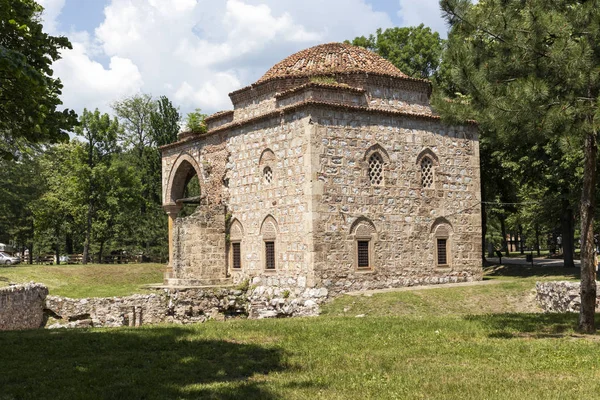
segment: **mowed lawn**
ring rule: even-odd
[[[10,282],[15,283],[25,283],[33,281],[37,283],[42,283],[48,286],[51,295],[56,295],[75,298],[123,296],[138,293],[148,292],[143,287],[149,284],[162,283],[164,270],[166,266],[161,264],[142,263],[144,264],[95,264],[81,265],[77,264],[67,265],[36,265],[20,264],[13,266],[0,266],[0,286],[6,285]]]
[[[558,278],[575,279],[577,275],[567,270],[530,270],[511,266],[489,272],[489,278],[501,283],[479,286],[389,293],[358,297],[344,296],[326,305],[321,317],[266,320],[232,320],[185,326],[147,326],[135,329],[44,330],[0,333],[0,399],[406,399],[559,399],[598,398],[600,391],[600,335],[578,335],[573,329],[578,316],[537,313],[532,291],[535,281]]]

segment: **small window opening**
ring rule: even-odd
[[[357,256],[358,262],[358,268],[368,268],[370,267],[369,262],[369,241],[358,241],[357,244],[357,248],[358,252]]]
[[[265,258],[266,264],[265,262],[266,269],[275,269],[275,243],[272,241],[268,241],[266,242],[265,243]]]
[[[241,245],[239,242],[236,242],[232,243],[232,248],[233,268],[236,269],[241,269]]]
[[[383,159],[379,153],[373,153],[369,158],[369,178],[372,185],[380,185],[383,180]]]
[[[447,265],[447,239],[437,239],[437,264],[440,265]]]
[[[264,168],[263,173],[265,183],[269,184],[270,183],[271,183],[273,178],[273,174],[272,169],[268,166]]]
[[[430,188],[433,183],[433,162],[429,157],[425,157],[421,162],[421,168],[422,188]]]

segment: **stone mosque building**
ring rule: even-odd
[[[207,134],[181,134],[177,142],[162,147],[163,204],[169,216],[170,263],[164,278],[166,286],[195,286],[237,284],[246,280],[253,284],[277,287],[324,288],[333,293],[367,289],[476,280],[481,279],[481,223],[478,131],[476,125],[445,126],[430,108],[431,82],[409,77],[377,54],[348,44],[330,43],[303,50],[276,64],[255,83],[229,94],[234,110],[218,112],[207,118]],[[183,205],[185,185],[197,175],[201,193],[195,213],[185,217],[177,217]]]

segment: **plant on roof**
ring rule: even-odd
[[[314,76],[310,78],[310,82],[314,83],[327,84],[338,84],[338,83],[335,77],[331,76]]]
[[[186,119],[186,123],[187,131],[193,133],[198,134],[202,134],[206,133],[207,129],[205,121],[207,115],[202,113],[201,109],[197,108],[196,110],[187,114]]]

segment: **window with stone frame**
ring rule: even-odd
[[[356,269],[361,270],[372,270],[374,267],[374,256],[373,252],[374,246],[374,240],[376,232],[374,227],[370,221],[362,219],[353,229],[355,253],[354,257]]]
[[[263,266],[265,270],[275,270],[277,266],[276,240],[277,236],[277,224],[273,217],[269,216],[263,221],[261,228],[261,233],[263,240]]]
[[[274,270],[275,268],[275,242],[273,241],[265,241],[265,269],[270,270]]]
[[[241,243],[239,242],[233,242],[232,244],[231,242],[232,262],[232,268],[235,269],[240,269],[242,268],[241,261]]]
[[[229,230],[230,250],[230,256],[231,268],[237,270],[242,268],[242,247],[241,243],[243,238],[243,228],[238,219],[234,219],[230,226]]]
[[[384,174],[383,176],[384,168],[384,162],[383,158],[379,152],[374,152],[376,153],[371,154],[368,160],[368,168],[369,180],[372,185],[379,185],[383,184]]]
[[[421,183],[423,188],[432,188],[434,181],[434,172],[433,167],[434,165],[432,159],[427,156],[422,159],[420,164],[421,170]]]
[[[369,252],[370,242],[369,240],[357,240],[357,266],[359,269],[370,268],[370,256]]]
[[[435,230],[434,240],[435,248],[435,254],[436,266],[441,267],[446,267],[450,266],[450,259],[449,246],[451,237],[450,232],[450,227],[444,224],[438,226]]]
[[[263,175],[264,181],[266,184],[270,184],[272,182],[273,178],[273,172],[271,168],[271,167],[268,166],[263,169]]]

